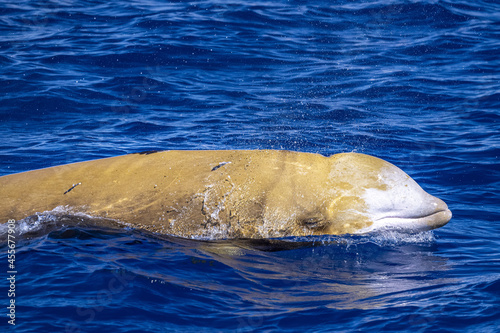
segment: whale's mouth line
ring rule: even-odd
[[[386,219],[399,219],[404,220],[404,219],[408,220],[412,220],[428,218],[443,212],[450,212],[450,210],[448,209],[442,209],[444,210],[439,210],[429,214],[420,216],[411,216],[407,217],[395,216],[385,216],[377,219],[374,221],[378,221]]]

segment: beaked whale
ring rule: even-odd
[[[451,212],[443,201],[427,193],[410,177],[396,166],[376,157],[357,153],[342,153],[326,157],[318,154],[271,150],[221,150],[217,151],[165,151],[140,153],[57,166],[0,177],[0,220],[21,219],[60,207],[72,214],[85,214],[105,220],[122,222],[132,227],[180,237],[214,239],[251,238],[275,238],[292,236],[362,234],[388,229],[413,232],[433,229],[445,225],[451,218]]]

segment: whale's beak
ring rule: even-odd
[[[429,215],[421,217],[423,223],[426,223],[422,227],[428,226],[429,230],[439,228],[447,224],[452,218],[452,214],[447,205],[444,201],[436,197],[431,196],[429,206],[433,207],[433,211]]]
[[[336,157],[336,174],[341,174],[344,179],[349,179],[349,186],[344,185],[336,187],[336,193],[340,193],[330,205],[328,211],[333,221],[342,223],[346,226],[357,225],[358,229],[353,233],[362,234],[385,230],[395,230],[403,232],[416,232],[430,230],[444,226],[450,221],[452,214],[446,203],[442,200],[428,193],[414,180],[402,170],[390,163],[372,156],[353,153],[346,153]]]
[[[450,221],[452,214],[447,205],[444,201],[426,192],[410,177],[400,169],[388,163],[378,172],[379,187],[366,188],[363,197],[368,208],[367,211],[373,222],[364,232],[377,230],[390,229],[394,229],[406,232],[415,232],[435,229],[444,226]]]
[[[380,230],[397,230],[405,232],[416,232],[430,230],[442,227],[450,221],[452,214],[447,205],[444,201],[427,193],[420,189],[417,198],[407,197],[401,200],[401,206],[397,209],[384,209],[375,217],[371,226],[359,232],[362,233]]]

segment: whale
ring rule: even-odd
[[[357,153],[340,153],[329,156],[284,150],[168,150],[136,153],[39,169],[0,177],[0,221],[21,220],[49,213],[91,217],[98,221],[111,221],[121,225],[156,233],[186,238],[205,239],[262,239],[298,236],[359,234],[369,234],[385,230],[395,230],[403,232],[417,232],[439,228],[448,223],[452,215],[445,202],[423,190],[409,175],[391,163],[373,156]]]

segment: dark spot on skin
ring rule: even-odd
[[[326,226],[326,222],[327,222],[323,217],[319,216],[312,216],[314,217],[305,218],[301,220],[301,224],[305,226],[310,229],[318,229],[323,228]]]
[[[229,163],[231,162],[223,162],[213,168],[212,169],[211,171],[214,171],[218,169],[224,165],[228,164]]]
[[[66,194],[72,190],[77,186],[81,184],[82,183],[78,183],[76,184],[72,184],[74,185],[62,194]]]
[[[149,150],[151,151],[147,151],[135,153],[135,154],[146,155],[152,154],[163,151],[161,150]]]

